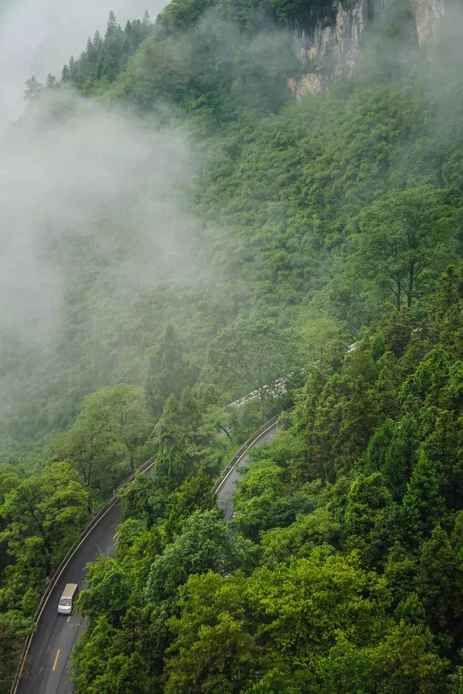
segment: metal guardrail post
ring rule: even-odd
[[[213,491],[214,495],[216,496],[227,479],[249,450],[254,447],[258,440],[271,430],[277,425],[279,417],[276,416],[262,426],[258,431],[254,433],[252,437],[246,441],[235,455],[223,473],[221,478],[216,484]]]
[[[33,619],[33,628],[25,642],[21,658],[16,675],[10,690],[10,694],[16,694],[20,682],[23,674],[34,635],[51,594],[56,586],[62,575],[77,552],[95,529],[99,523],[119,501],[117,492],[135,479],[137,475],[146,473],[154,466],[156,461],[151,457],[137,469],[129,478],[119,485],[116,492],[108,503],[91,519],[82,532],[78,541],[67,553],[49,580],[47,587],[41,598]]]
[[[10,690],[10,694],[17,694],[17,690],[24,671],[32,642],[41,617],[52,593],[62,575],[77,552],[100,522],[119,501],[117,493],[112,498],[92,519],[83,530],[77,543],[69,550],[52,576],[36,610],[33,620],[33,628],[26,640],[14,682]],[[231,473],[240,462],[244,456],[257,442],[278,423],[278,415],[264,425],[247,441],[241,447],[225,470],[220,480],[216,484],[213,491],[215,497]],[[137,475],[147,473],[155,464],[155,460],[151,458],[143,464],[124,482],[118,487],[117,492],[119,491],[136,478]]]

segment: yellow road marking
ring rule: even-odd
[[[61,654],[61,649],[57,649],[59,650],[57,651],[53,666],[53,672],[55,672],[57,667],[58,661]]]

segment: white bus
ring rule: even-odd
[[[74,583],[71,583],[66,585],[62,595],[59,601],[58,608],[58,614],[70,615],[72,613],[73,603],[74,598],[78,589],[78,585]]]

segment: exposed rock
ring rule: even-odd
[[[436,34],[439,24],[439,20],[443,18],[445,14],[445,0],[411,0],[412,6],[416,21],[417,34],[420,45],[423,45],[436,38]]]
[[[341,2],[337,2],[334,24],[318,25],[310,32],[302,31],[299,37],[301,57],[302,61],[317,68],[332,71],[335,76],[348,76],[357,62],[360,54],[360,40],[368,20],[368,0],[357,0],[350,9],[345,9]]]
[[[298,79],[293,78],[288,81],[289,89],[296,98],[301,98],[307,94],[320,94],[325,88],[325,84],[320,73],[313,72],[311,73],[307,73]]]
[[[300,78],[290,80],[289,86],[296,98],[308,93],[320,93],[332,79],[350,78],[361,54],[363,32],[376,20],[380,21],[393,6],[394,0],[354,0],[348,5],[337,0],[334,10],[334,21],[326,20],[315,25],[309,30],[299,31],[297,35],[297,45],[301,61],[307,68],[307,72]],[[424,45],[435,37],[439,21],[444,16],[446,0],[407,0],[409,4],[409,17],[405,19],[406,12],[400,21],[410,23],[410,32],[406,26],[402,33],[410,41]]]

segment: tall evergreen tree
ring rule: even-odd
[[[441,494],[441,482],[439,472],[433,461],[429,459],[424,450],[420,450],[418,461],[415,466],[403,498],[404,526],[408,541],[413,546],[418,538],[422,538],[430,535],[435,525],[442,516],[445,506],[444,500]]]
[[[197,377],[197,370],[187,362],[183,345],[174,328],[169,324],[164,334],[159,347],[150,361],[146,390],[148,402],[155,417],[160,417],[167,399],[171,396],[179,398],[185,388],[194,384]]]

